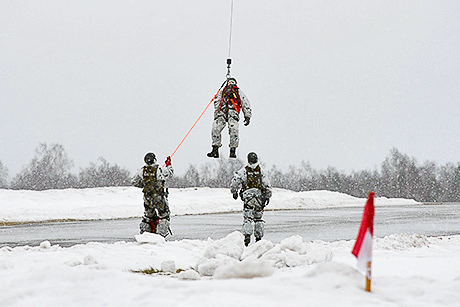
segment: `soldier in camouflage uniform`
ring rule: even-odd
[[[140,188],[143,188],[144,198],[144,215],[140,224],[140,233],[149,232],[158,234],[165,237],[170,233],[170,212],[167,198],[168,194],[167,188],[165,191],[165,181],[168,177],[173,175],[174,171],[171,165],[171,161],[170,157],[167,157],[164,168],[155,163],[156,161],[156,156],[152,153],[147,153],[144,158],[146,165],[139,169],[132,181],[133,185]]]
[[[219,91],[214,100],[214,105],[215,109],[214,114],[214,119],[212,127],[212,151],[207,154],[208,157],[219,158],[219,149],[222,145],[221,140],[221,134],[227,123],[230,139],[229,145],[230,149],[230,158],[236,158],[236,149],[239,144],[239,126],[240,112],[242,111],[244,115],[244,124],[245,126],[249,125],[252,113],[249,101],[241,90],[237,87],[235,78],[228,78],[226,81],[226,85]]]
[[[243,168],[234,174],[231,183],[231,193],[233,194],[233,198],[236,199],[240,196],[244,203],[243,222],[242,232],[245,237],[244,241],[246,246],[248,246],[250,242],[253,233],[257,242],[264,236],[264,222],[262,219],[264,209],[272,195],[272,189],[268,178],[266,177],[259,164],[257,154],[253,152],[248,153],[248,164]]]

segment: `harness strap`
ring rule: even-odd
[[[234,107],[238,114],[239,112],[240,114],[240,107],[237,102],[236,99],[232,98],[230,98],[230,100],[232,103]]]
[[[239,95],[240,94],[234,91],[239,89],[236,85],[231,88],[232,92],[231,95],[234,97],[230,97],[228,98],[231,102],[237,113],[240,113],[241,109],[241,99]],[[226,97],[226,86],[223,90],[222,96],[219,107],[219,111],[221,111]]]

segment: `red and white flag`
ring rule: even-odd
[[[352,254],[356,256],[358,261],[358,269],[362,270],[363,272],[367,272],[369,269],[368,265],[372,260],[372,248],[373,230],[374,208],[374,192],[370,192],[368,198],[366,205],[364,209],[363,216],[359,232],[354,246],[352,252]]]

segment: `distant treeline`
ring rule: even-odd
[[[393,148],[381,164],[380,169],[371,170],[355,171],[348,174],[333,167],[329,167],[324,170],[314,170],[309,163],[303,161],[297,166],[290,166],[287,171],[281,171],[275,165],[266,169],[273,187],[297,191],[324,190],[335,191],[358,197],[366,197],[369,191],[374,191],[376,195],[392,198],[408,198],[423,202],[460,201],[460,163],[449,163],[439,166],[434,162],[428,161],[422,164]],[[102,157],[96,162],[81,170],[78,175],[72,174],[73,161],[67,155],[62,145],[42,143],[37,147],[34,158],[8,183],[8,169],[0,162],[0,188],[36,190],[75,188],[86,188],[116,186],[131,186],[131,175],[129,171],[116,165],[112,165]],[[218,159],[205,164],[198,168],[191,164],[183,176],[174,175],[168,182],[168,186],[174,188],[199,187],[228,188],[234,172],[242,167],[246,163],[238,159]]]
[[[92,163],[86,168],[81,170],[78,175],[72,174],[73,161],[69,158],[62,145],[58,144],[53,144],[49,146],[45,143],[41,143],[36,149],[34,158],[13,178],[8,185],[7,178],[8,173],[7,168],[0,162],[0,187],[18,190],[38,190],[76,188],[88,188],[114,186],[125,186],[130,185],[130,172],[116,165],[110,165],[104,158],[100,157],[96,163]]]

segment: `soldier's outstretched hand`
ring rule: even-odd
[[[171,166],[171,158],[169,155],[166,159],[165,164],[167,166]]]

